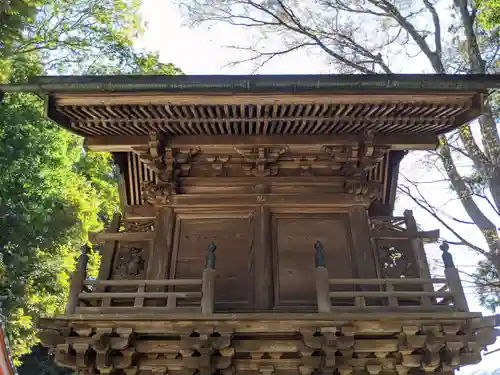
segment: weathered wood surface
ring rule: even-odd
[[[233,135],[224,137],[200,135],[195,137],[189,136],[177,136],[170,141],[170,148],[193,148],[200,147],[230,151],[235,146],[272,146],[280,144],[290,147],[294,145],[303,146],[340,145],[357,144],[360,136],[354,135],[265,135],[241,136]],[[85,138],[85,145],[89,151],[122,152],[129,152],[148,143],[149,136],[91,136]],[[426,150],[435,148],[438,142],[436,136],[427,134],[417,135],[406,135],[376,134],[373,141],[374,145],[381,145],[388,146],[392,150]]]
[[[404,310],[436,311],[456,309],[455,298],[459,298],[458,289],[451,293],[445,279],[432,279],[422,276],[418,264],[422,264],[423,249],[416,253],[412,241],[429,234],[408,226],[407,217],[369,218],[366,209],[359,205],[334,209],[310,207],[271,207],[262,202],[258,207],[219,207],[211,209],[206,207],[163,207],[156,209],[157,216],[153,231],[127,233],[135,236],[152,238],[153,257],[148,263],[148,270],[157,269],[145,277],[147,291],[165,292],[161,287],[167,287],[167,292],[197,292],[199,287],[188,282],[177,285],[172,282],[154,284],[147,280],[189,279],[200,278],[204,268],[206,248],[211,241],[218,245],[213,294],[215,311],[264,311],[272,309],[279,311],[317,311],[319,304],[322,311],[328,311],[327,304],[335,311],[372,311],[379,308],[385,311]],[[319,240],[323,243],[325,261],[326,283],[315,276],[313,244]],[[163,301],[152,302],[158,312],[176,307],[195,307],[190,300],[175,301],[172,296],[167,307]],[[322,285],[328,283],[331,293],[319,302],[317,294]],[[132,292],[121,288],[133,284],[112,284],[115,292]],[[86,306],[84,311],[91,312],[93,306]]]
[[[370,319],[370,315],[352,316],[345,320],[335,318],[329,321],[304,319],[296,316],[274,314],[272,321],[263,319],[235,320],[234,316],[225,316],[227,325],[223,325],[224,320],[187,320],[175,326],[175,322],[163,319],[121,322],[128,327],[115,329],[116,321],[91,320],[53,321],[45,321],[41,337],[44,344],[54,349],[57,361],[60,365],[79,370],[95,369],[101,371],[133,373],[163,369],[169,373],[184,371],[210,374],[217,370],[236,375],[240,371],[252,371],[256,374],[266,374],[284,370],[288,374],[312,374],[314,370],[335,371],[348,374],[364,370],[374,375],[387,371],[396,372],[400,375],[413,371],[427,372],[452,371],[462,366],[479,362],[481,347],[494,341],[493,322],[487,319],[475,319],[463,313],[460,317],[449,314],[435,315],[431,317],[404,314],[377,321]],[[148,339],[153,334],[156,340]]]
[[[368,129],[402,133],[429,134],[442,133],[454,127],[458,121],[465,122],[464,116],[470,120],[478,115],[478,96],[471,93],[449,96],[432,94],[420,95],[401,93],[402,94],[366,95],[345,94],[341,96],[335,95],[236,95],[131,95],[115,94],[86,96],[66,94],[56,99],[56,105],[51,110],[52,115],[78,132],[95,136],[118,135],[144,135],[154,127],[171,135],[248,135],[271,134],[309,134],[356,133]]]

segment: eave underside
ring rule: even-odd
[[[125,205],[137,206],[145,203],[140,188],[145,181],[156,181],[154,174],[139,158],[140,150],[147,145],[148,134],[156,133],[165,139],[165,146],[171,150],[174,160],[176,154],[190,155],[192,150],[198,150],[198,155],[191,159],[186,174],[181,174],[178,180],[181,194],[197,194],[202,192],[190,187],[192,183],[184,178],[196,176],[207,177],[219,176],[205,173],[197,174],[196,166],[210,170],[219,167],[220,161],[229,158],[229,164],[239,161],[234,153],[236,148],[272,149],[278,146],[289,150],[274,164],[282,170],[280,177],[287,176],[292,167],[304,171],[306,159],[310,165],[310,171],[316,176],[331,176],[327,169],[343,171],[332,175],[343,176],[345,163],[341,161],[328,161],[322,153],[324,148],[359,147],[368,134],[374,145],[387,149],[387,156],[378,164],[375,182],[382,184],[380,204],[392,207],[394,199],[394,172],[405,150],[435,148],[438,136],[476,118],[481,112],[482,92],[475,90],[417,90],[413,92],[371,88],[370,90],[331,90],[327,92],[305,92],[292,93],[278,90],[244,93],[178,91],[96,92],[53,92],[48,96],[47,115],[75,133],[85,136],[90,150],[120,153],[123,194],[122,200]],[[223,179],[245,176],[224,172],[218,181],[231,189],[240,181]],[[334,184],[323,193],[336,193],[345,190],[346,182],[339,181],[338,190]],[[289,189],[271,184],[269,192],[283,193]],[[243,187],[239,193],[248,193]],[[298,179],[294,184],[302,184]]]
[[[102,316],[80,315],[59,320],[45,320],[41,322],[43,344],[54,349],[56,360],[60,365],[88,374],[108,373],[113,374],[207,374],[248,375],[338,373],[348,375],[367,372],[373,375],[389,373],[405,375],[410,372],[452,374],[455,369],[479,362],[482,347],[494,341],[495,334],[490,322],[476,314],[465,313],[445,314],[370,314],[324,314],[216,314],[212,316],[157,316],[117,316],[111,320]]]
[[[377,134],[442,134],[478,116],[480,112],[480,96],[473,93],[461,93],[418,94],[404,93],[396,95],[373,92],[369,94],[357,94],[289,95],[283,94],[219,95],[128,94],[58,94],[49,101],[48,116],[81,135],[97,137],[102,136],[141,136],[153,131],[160,131],[169,136],[266,135],[308,135],[355,134],[368,131]]]

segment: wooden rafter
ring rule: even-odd
[[[269,98],[260,96],[244,97],[210,96],[210,102],[206,102],[206,98],[197,96],[183,96],[184,99],[165,97],[163,102],[151,98],[146,103],[140,95],[125,95],[109,103],[108,98],[100,97],[97,102],[90,97],[88,101],[68,101],[60,98],[52,111],[65,118],[74,131],[91,136],[138,136],[145,135],[152,131],[161,131],[170,136],[196,135],[201,136],[275,135],[279,134],[298,135],[354,134],[369,131],[386,134],[438,134],[449,130],[458,125],[457,119],[463,120],[464,116],[475,117],[475,111],[470,112],[473,105],[470,96],[448,97],[442,96],[422,97],[385,95],[363,96],[328,96],[324,97],[282,96],[274,101],[269,102]]]

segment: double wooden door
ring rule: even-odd
[[[176,213],[173,247],[171,253],[170,278],[199,278],[203,270],[208,246],[212,242],[216,244],[216,310],[221,311],[250,311],[276,309],[280,310],[315,309],[316,299],[314,276],[315,242],[319,241],[323,244],[327,268],[331,278],[347,278],[356,277],[357,272],[355,258],[352,251],[352,240],[348,213],[305,213],[275,212],[261,208],[213,212]]]

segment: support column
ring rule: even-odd
[[[215,301],[215,279],[216,273],[215,269],[216,257],[215,253],[216,249],[216,245],[213,243],[211,243],[208,248],[205,265],[202,278],[202,292],[201,309],[203,315],[208,315],[214,313]]]
[[[78,298],[80,293],[83,289],[85,279],[87,275],[88,251],[88,246],[84,245],[82,249],[81,255],[79,256],[75,270],[72,275],[71,279],[71,283],[68,301],[66,309],[66,315],[74,314],[75,310],[78,305]]]
[[[420,278],[430,279],[431,277],[429,267],[428,265],[422,238],[416,237],[412,237],[409,239],[417,264]],[[406,220],[407,230],[411,233],[418,234],[418,228],[415,220],[413,216],[413,212],[410,210],[405,210],[403,214]],[[421,302],[422,306],[427,307],[431,307],[432,303],[431,299],[428,297],[422,297]],[[422,289],[426,292],[433,292],[433,286],[430,284],[424,284]]]
[[[458,270],[455,266],[452,256],[448,251],[450,246],[446,243],[440,244],[440,248],[442,251],[442,259],[444,264],[445,270],[445,275],[448,285],[449,289],[453,294],[454,304],[456,308],[460,311],[464,312],[468,312],[469,308],[461,282]]]
[[[254,249],[254,271],[254,296],[255,310],[259,311],[272,309],[274,289],[272,274],[272,254],[271,231],[271,215],[270,208],[263,205],[257,208],[256,221],[256,243]]]
[[[430,273],[422,238],[416,237],[414,236],[409,239],[418,267],[419,271],[419,277],[424,278],[430,278]],[[413,234],[417,234],[418,230],[417,225],[415,219],[411,210],[405,210],[403,214],[406,220],[406,225],[409,232]]]
[[[331,312],[331,308],[330,291],[328,271],[325,264],[324,255],[324,251],[323,246],[321,242],[317,241],[315,245],[315,279],[317,299],[318,312]]]
[[[151,280],[169,278],[169,274],[172,248],[173,242],[173,236],[175,216],[173,208],[169,207],[158,207],[157,212],[155,228],[155,235],[148,263],[148,266],[146,274],[146,279]]]
[[[101,251],[101,263],[98,276],[98,280],[106,280],[110,279],[113,262],[114,254],[116,250],[117,241],[113,240],[109,240],[105,242]],[[109,233],[118,233],[121,221],[121,213],[115,213],[109,227],[106,232]],[[97,292],[103,292],[104,288],[99,286]]]
[[[351,208],[349,213],[353,247],[354,258],[356,261],[356,267],[357,277],[362,278],[377,278],[378,276],[376,265],[374,249],[373,245],[370,239],[370,230],[367,209],[363,206],[355,206]]]

